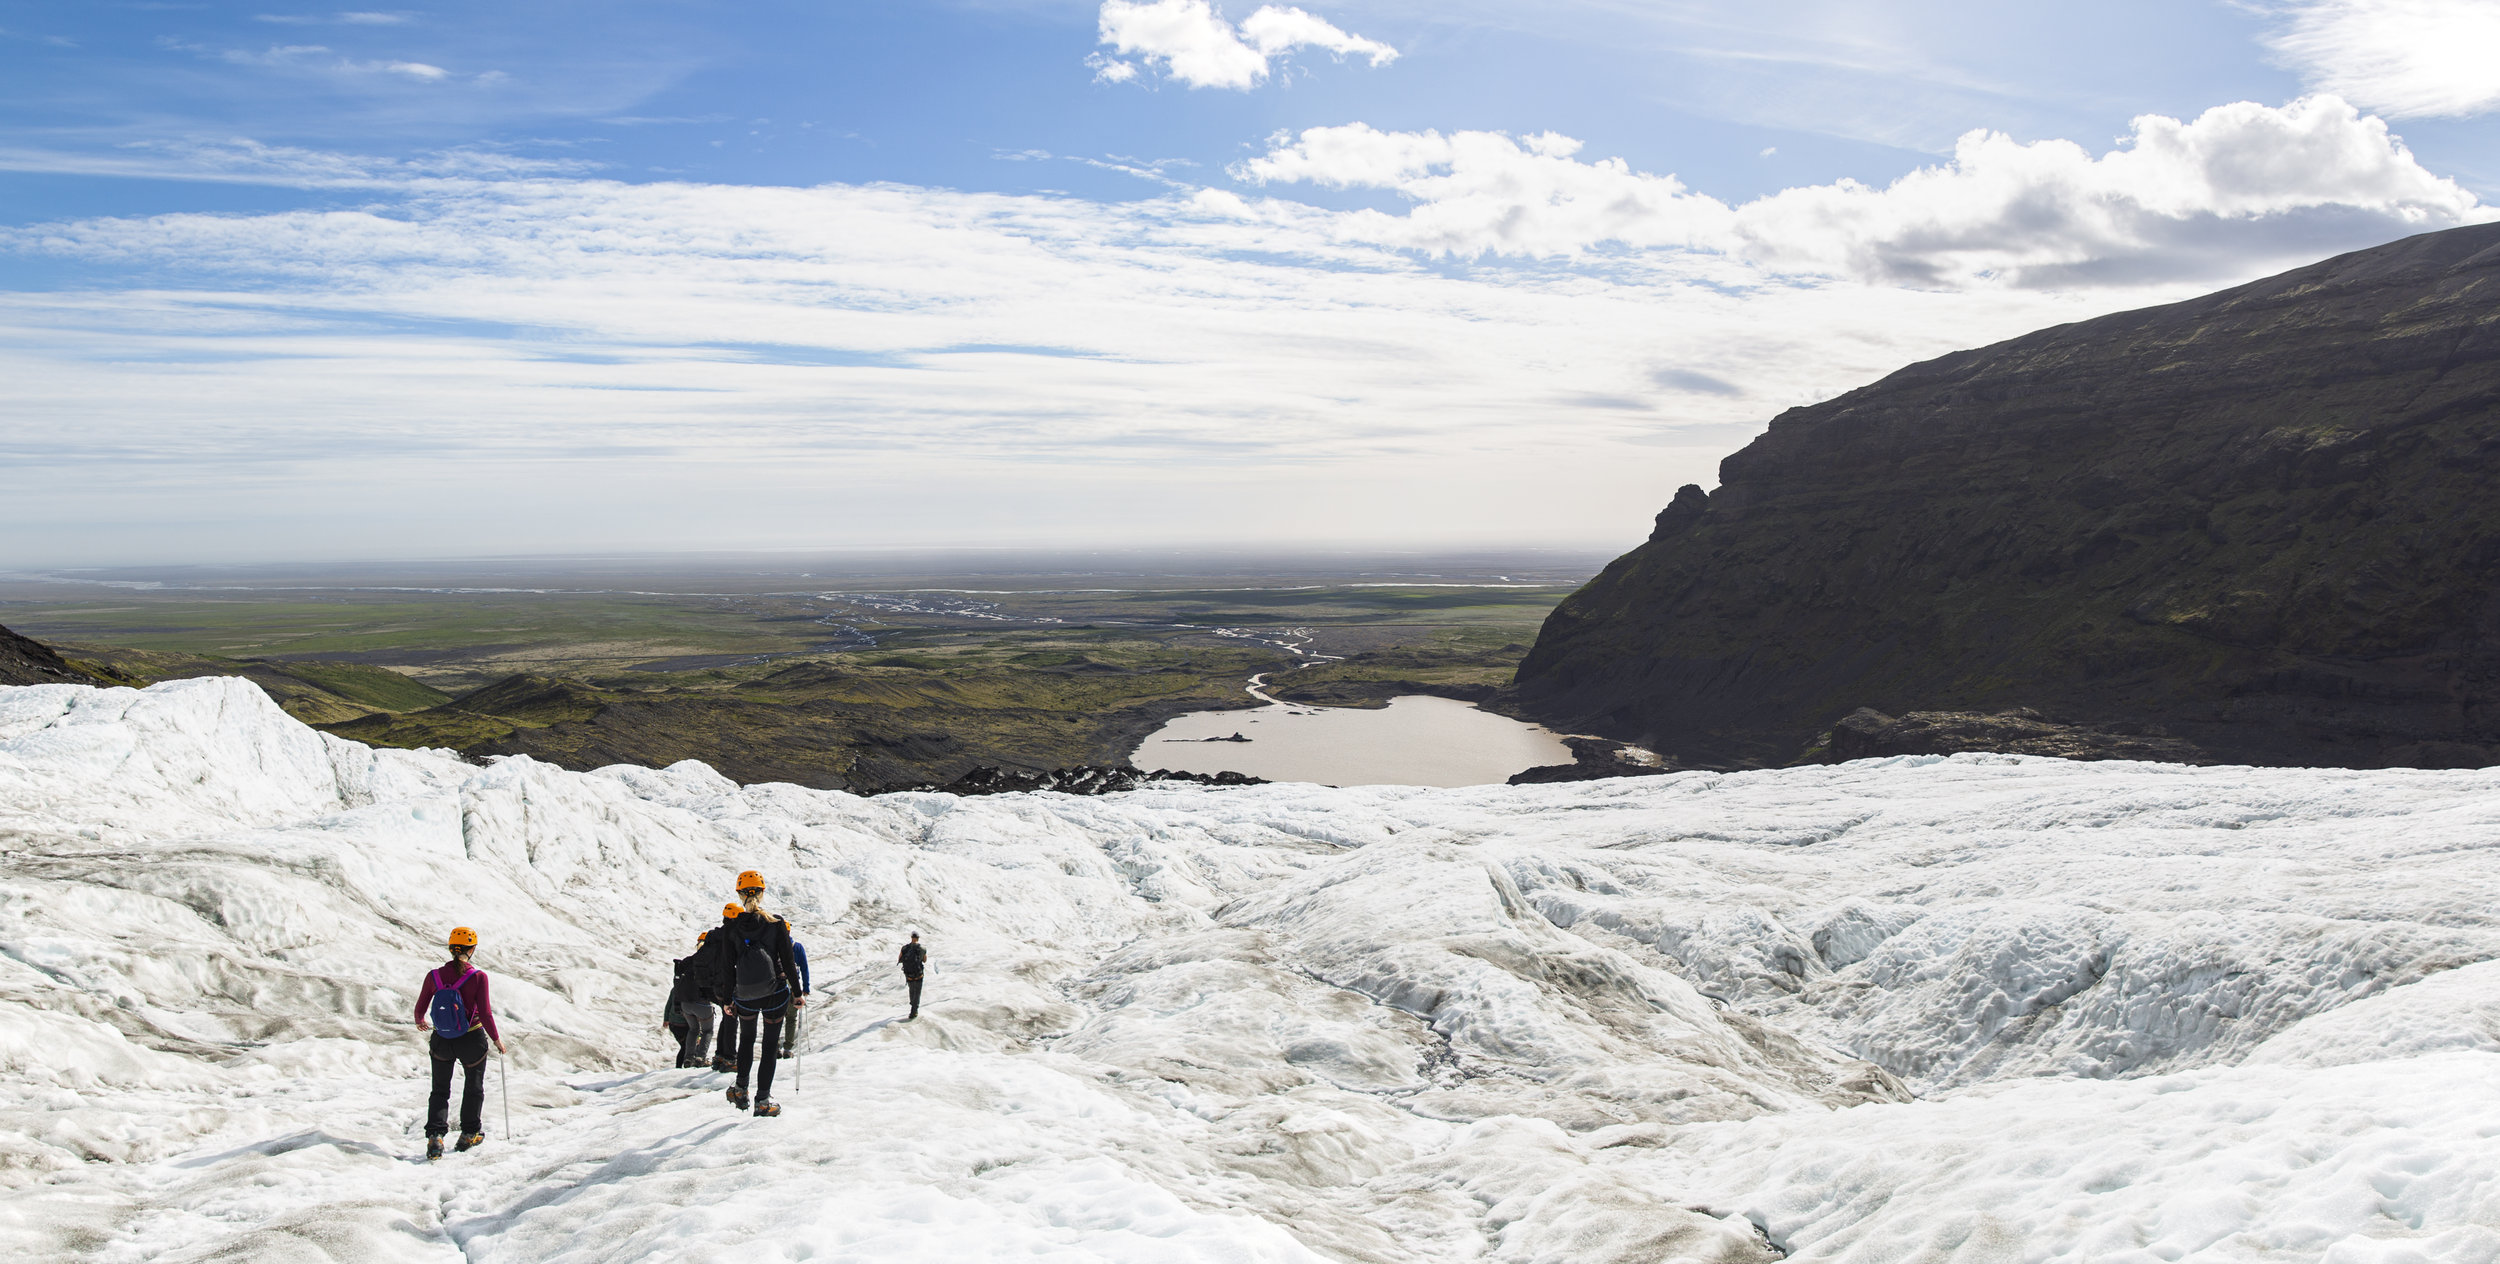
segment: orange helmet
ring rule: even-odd
[[[708,938],[708,931],[698,933],[698,944],[704,943]]]
[[[465,947],[474,948],[478,942],[477,934],[469,927],[455,927],[448,936],[448,945],[452,947]]]
[[[737,878],[735,889],[742,893],[750,891],[760,891],[766,889],[766,883],[760,872],[752,870],[740,872]]]
[[[723,914],[724,919],[733,919],[741,915],[744,911],[743,907],[735,902],[724,905]]]

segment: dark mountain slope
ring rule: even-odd
[[[48,646],[0,626],[0,685],[25,685],[59,683],[90,685],[105,683],[98,677],[70,665]]]
[[[2065,326],[1912,366],[1832,401],[1783,413],[1760,439],[1723,461],[1718,491],[1679,490],[1650,541],[1621,558],[1553,614],[1499,706],[1564,727],[1644,740],[1688,762],[1728,765],[1789,763],[1856,707],[1891,713],[2033,707],[2053,721],[2161,729],[2225,761],[2366,766],[2500,763],[2500,224],[2423,235],[2192,301]]]

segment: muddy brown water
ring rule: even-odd
[[[1553,732],[1449,699],[1416,695],[1394,698],[1382,709],[1327,708],[1277,702],[1255,710],[1196,712],[1179,716],[1145,738],[1131,757],[1135,767],[1205,773],[1235,771],[1273,781],[1339,785],[1394,784],[1436,786],[1496,784],[1529,767],[1572,762],[1572,753]],[[1238,734],[1248,741],[1209,741]]]

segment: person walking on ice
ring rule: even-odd
[[[898,958],[909,995],[910,1011],[905,1021],[915,1020],[920,1007],[926,952],[919,942],[920,936],[913,931],[907,944],[902,948]]]
[[[778,1116],[781,1108],[770,1099],[785,1018],[807,1003],[804,988],[791,951],[791,939],[786,921],[763,912],[760,903],[766,884],[759,872],[749,870],[737,877],[742,914],[715,934],[721,945],[715,994],[725,999],[723,1014],[737,1025],[736,1083],[726,1094],[733,1106],[747,1110],[750,1069],[755,1072],[752,1112],[758,1116]],[[760,1021],[762,1041],[760,1065],[756,1058]]]
[[[720,957],[731,940],[725,933],[745,911],[740,904],[734,902],[724,905],[721,925],[713,930],[698,955],[697,978],[707,1006],[725,1008],[732,998],[726,993],[715,990],[715,984],[723,966]],[[723,1022],[718,1025],[717,1047],[712,1052],[710,1067],[715,1072],[729,1073],[734,1067],[734,1044],[737,1025],[733,1022]]]
[[[711,1050],[714,1026],[714,1001],[710,994],[706,949],[709,932],[698,934],[698,945],[694,952],[674,962],[672,987],[664,1009],[663,1027],[676,1031],[678,1039],[677,1069],[705,1067]]]
[[[426,974],[415,1007],[415,1024],[419,1031],[433,1031],[429,1045],[432,1075],[426,1128],[428,1160],[440,1159],[448,1126],[449,1089],[455,1061],[462,1067],[461,1135],[455,1150],[462,1153],[484,1143],[482,1116],[485,1086],[484,1070],[489,1040],[498,1053],[505,1051],[491,1006],[487,975],[469,964],[479,939],[469,927],[457,927],[448,936],[450,960]]]

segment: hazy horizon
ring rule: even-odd
[[[1472,587],[1503,582],[1531,586],[1591,575],[1621,551],[1556,548],[1401,550],[1352,547],[1336,549],[1098,549],[967,547],[860,547],[844,549],[811,548],[440,557],[285,559],[198,563],[134,563],[0,568],[0,605],[17,593],[46,586],[154,590],[246,590],[392,588],[557,589],[632,582],[653,584],[752,581],[824,588],[874,586],[885,581],[952,580],[1131,580],[1151,588],[1153,580],[1314,580],[1411,585],[1440,579]]]

